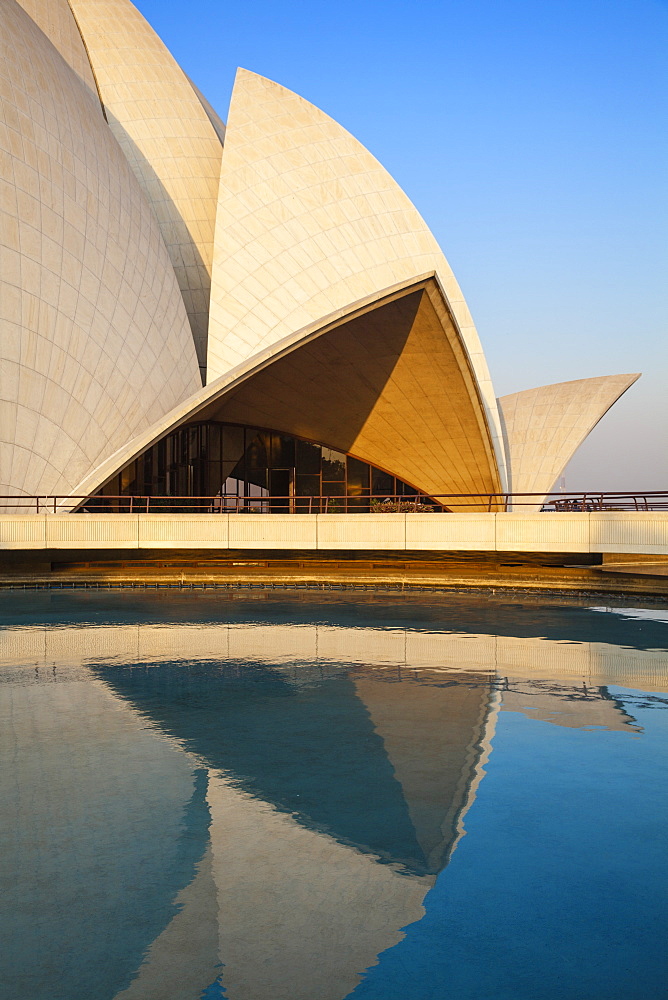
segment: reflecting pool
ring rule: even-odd
[[[526,1000],[653,1000],[667,995],[668,885],[668,611],[649,607],[609,608],[480,597],[254,592],[51,592],[3,593],[0,614],[0,907],[2,1000]]]

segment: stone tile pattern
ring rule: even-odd
[[[221,141],[196,91],[157,35],[129,0],[69,0],[87,47],[110,125],[157,216],[184,299],[202,372],[205,366],[214,229],[222,149]]]
[[[0,4],[0,376],[0,493],[46,494],[67,492],[119,447],[197,389],[199,382],[197,361],[183,303],[158,224],[122,152],[87,89],[21,7],[14,0]]]
[[[67,0],[16,0],[44,33],[95,98],[98,103],[97,89],[91,66],[77,25]]]
[[[509,466],[510,488],[513,493],[549,493],[574,453],[593,428],[623,393],[639,378],[639,374],[623,374],[570,381],[536,388],[502,397],[498,401],[505,428]],[[540,509],[542,502],[527,506],[523,505],[515,509],[527,512]]]
[[[197,96],[222,145],[224,146],[226,133],[226,128],[225,124],[216,111],[203,94],[195,85],[192,80],[188,78],[190,85]]]
[[[274,82],[244,70],[238,71],[232,98],[222,168],[216,227],[208,351],[208,379],[212,380],[290,334],[360,300],[418,276],[436,272],[446,294],[476,372],[500,467],[505,466],[496,402],[481,345],[463,295],[437,243],[413,205],[385,169],[356,139],[320,110]]]

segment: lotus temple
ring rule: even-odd
[[[425,222],[384,167],[344,128],[300,96],[253,72],[238,70],[226,125],[129,0],[2,0],[1,25],[0,209],[2,213],[0,260],[1,385],[0,495],[11,497],[97,498],[140,497],[276,498],[272,510],[316,509],[321,497],[340,498],[348,510],[369,510],[370,496],[426,496],[435,510],[473,510],[478,495],[530,494],[536,511],[589,431],[638,375],[611,375],[534,388],[497,399],[478,334],[456,279]]]

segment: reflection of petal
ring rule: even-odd
[[[490,676],[459,674],[456,683],[446,687],[408,679],[399,683],[375,678],[373,673],[355,675],[356,692],[368,709],[376,731],[381,736],[387,754],[401,787],[417,837],[431,870],[437,872],[447,863],[461,832],[461,816],[471,805],[473,787],[477,787],[482,755],[491,735],[490,704],[493,700]]]
[[[522,713],[530,718],[569,728],[583,728],[598,727],[610,731],[635,732],[639,731],[634,719],[626,713],[622,704],[608,694],[606,688],[572,688],[561,686],[558,690],[544,691],[540,686],[525,682],[522,686],[523,690],[503,690],[502,695],[502,710]]]
[[[356,986],[364,969],[375,964],[376,956],[402,939],[401,928],[423,916],[422,899],[433,883],[433,877],[411,877],[335,841],[327,835],[306,829],[293,819],[230,785],[225,778],[210,776],[208,799],[212,819],[211,830],[213,869],[219,900],[220,953],[224,966],[222,978],[226,996],[234,1000],[339,1000]]]
[[[120,669],[95,666],[94,673],[145,717],[211,767],[225,771],[242,789],[291,815],[304,826],[371,855],[385,864],[403,865],[408,872],[424,874],[428,869],[413,827],[400,786],[394,776],[380,737],[375,733],[367,710],[356,694],[353,682],[341,671],[307,687],[293,687],[289,675],[252,661],[223,667],[207,664],[158,663],[147,670],[130,666]]]
[[[194,879],[173,899],[177,912],[165,929],[152,943],[136,976],[129,987],[116,995],[115,1000],[165,1000],[170,997],[179,998],[224,995],[204,992],[216,975],[218,963],[218,918],[216,888],[213,880],[211,847],[209,845],[204,856],[197,866]]]
[[[4,995],[19,998],[48,995],[55,981],[60,997],[112,996],[130,982],[151,942],[174,917],[174,898],[192,878],[207,841],[205,782],[193,780],[192,762],[164,740],[157,739],[124,703],[89,676],[63,681],[53,677],[50,661],[41,679],[21,668],[3,695],[0,737],[4,759],[13,763],[0,769],[0,798],[10,837],[3,831],[3,851],[0,860],[0,904],[5,953],[13,957],[12,970],[3,970]]]

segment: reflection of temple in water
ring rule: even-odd
[[[10,672],[23,683],[11,690],[14,710],[30,704],[33,731],[15,734],[21,748],[20,765],[44,793],[24,800],[18,787],[4,790],[17,807],[21,829],[49,829],[49,847],[38,839],[14,845],[26,870],[46,871],[59,843],[76,843],[77,869],[51,872],[52,893],[35,927],[18,918],[27,937],[62,923],[63,948],[86,912],[89,938],[82,947],[91,958],[68,984],[69,967],[59,971],[69,995],[97,996],[93,980],[103,971],[122,1000],[158,1000],[171,996],[225,996],[233,1000],[342,1000],[380,953],[400,941],[404,926],[422,917],[424,896],[455,850],[485,768],[498,711],[508,710],[560,725],[636,731],[634,722],[602,684],[605,655],[611,663],[617,653],[584,643],[325,626],[202,625],[121,627],[29,628],[4,633],[3,660],[32,664]],[[539,664],[562,654],[560,679],[541,677]]]

